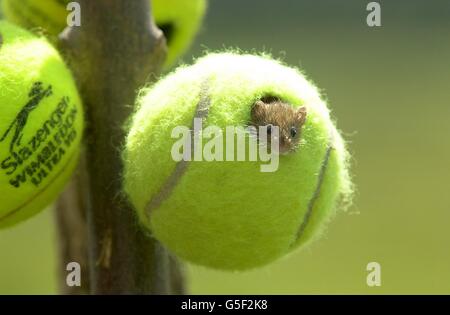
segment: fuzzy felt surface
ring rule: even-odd
[[[39,38],[20,28],[9,23],[0,21],[0,185],[2,194],[0,208],[0,228],[8,226],[24,220],[48,206],[58,195],[73,172],[77,162],[84,121],[80,98],[72,76],[59,54],[46,40]]]
[[[151,0],[153,14],[156,24],[164,30],[168,32],[168,53],[165,66],[167,68],[174,64],[177,59],[188,49],[200,27],[207,8],[207,0]],[[27,28],[32,29],[41,28],[51,36],[57,36],[67,25],[66,19],[69,12],[66,9],[67,4],[73,0],[2,0],[1,3],[5,18],[12,22]]]
[[[330,118],[329,111],[316,88],[299,70],[288,67],[268,57],[230,53],[209,54],[199,60],[192,66],[182,67],[142,93],[139,103],[139,108],[132,120],[123,156],[125,161],[124,188],[135,207],[141,222],[174,253],[191,262],[218,269],[239,270],[252,268],[266,264],[282,256],[320,234],[324,223],[334,214],[339,200],[351,193],[347,164],[347,153],[343,141]],[[177,167],[177,163],[172,159],[171,148],[176,140],[171,138],[173,128],[181,125],[190,126],[205,86],[209,104],[209,111],[203,127],[214,125],[224,130],[226,126],[246,126],[250,119],[251,108],[255,101],[268,95],[277,97],[294,106],[306,106],[308,113],[306,123],[303,128],[300,150],[281,156],[277,172],[265,173],[260,171],[261,161],[211,161],[190,161],[170,193],[148,217],[145,212],[146,205],[161,192],[161,188]],[[309,220],[299,233],[306,216]],[[328,151],[329,155],[325,169],[323,165]],[[322,168],[324,173],[319,180]]]

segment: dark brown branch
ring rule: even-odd
[[[165,43],[162,33],[151,23],[149,0],[79,0],[82,10],[82,26],[66,30],[61,36],[61,47],[76,77],[85,106],[88,126],[86,130],[86,171],[88,175],[86,182],[80,185],[87,185],[87,217],[89,241],[90,292],[98,294],[108,294],[135,293],[140,294],[153,293],[164,294],[173,292],[172,274],[170,260],[167,252],[161,245],[149,237],[138,225],[133,210],[121,193],[121,181],[122,165],[120,150],[123,145],[125,134],[123,126],[132,111],[137,89],[149,80],[154,80],[159,72],[165,56]]]

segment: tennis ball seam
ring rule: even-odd
[[[313,195],[310,200],[308,204],[307,210],[303,217],[303,219],[293,243],[292,242],[291,247],[294,246],[303,235],[304,231],[305,231],[313,212],[314,206],[320,195],[321,190],[323,182],[325,177],[325,173],[327,169],[332,151],[335,149],[333,145],[334,138],[332,133],[329,138],[329,143],[328,143],[324,158],[320,169],[316,186]]]
[[[175,168],[171,174],[165,182],[161,187],[157,194],[149,201],[145,209],[145,214],[150,222],[151,213],[158,208],[162,203],[165,200],[170,196],[180,180],[185,173],[189,165],[189,161],[181,160],[176,164]],[[208,94],[209,88],[209,80],[205,79],[201,84],[200,93],[200,99],[196,107],[195,113],[192,122],[192,130],[193,128],[195,119],[206,119],[209,113],[209,109],[211,105],[211,101]],[[193,139],[195,137],[194,133],[191,133],[191,143],[195,143]]]
[[[71,163],[75,157],[76,156],[78,155],[78,151],[76,151],[71,154],[69,158],[62,168],[55,175],[42,189],[18,207],[7,213],[1,217],[0,218],[0,223],[4,220],[8,219],[10,217],[21,210],[23,208],[29,204],[38,197],[49,188],[49,186],[53,184],[66,169]]]

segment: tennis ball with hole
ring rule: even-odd
[[[151,0],[154,18],[156,23],[165,34],[168,46],[168,54],[165,65],[167,68],[171,65],[187,50],[194,39],[201,25],[207,6],[207,0]],[[43,27],[50,35],[57,36],[67,25],[67,16],[69,12],[66,9],[67,4],[74,0],[2,0],[2,6],[5,18],[13,22],[30,29],[38,27]]]
[[[9,23],[0,21],[0,187],[1,195],[0,212],[0,228],[7,227],[30,217],[46,207],[57,197],[72,174],[77,162],[83,127],[83,116],[80,98],[73,78],[58,52],[45,40]]]
[[[200,27],[207,8],[207,0],[191,0],[187,1],[183,0],[151,0],[152,4],[154,18],[156,23],[166,36],[168,48],[168,54],[166,62],[166,67],[175,63],[176,59],[186,52],[193,41]]]
[[[298,70],[266,57],[227,52],[207,55],[191,66],[181,67],[142,93],[137,105],[138,109],[127,127],[129,131],[123,153],[124,165],[124,191],[135,208],[141,223],[172,252],[190,262],[219,269],[242,270],[267,264],[303,245],[320,235],[325,223],[332,217],[337,209],[345,206],[351,197],[351,183],[347,164],[348,154],[342,139],[330,118],[329,111],[315,86]],[[194,118],[201,119],[204,133],[209,127],[220,129],[206,137],[236,145],[238,136],[225,138],[227,127],[247,127],[252,119],[252,111],[259,102],[277,100],[292,107],[293,113],[301,109],[307,113],[307,118],[298,134],[301,138],[297,149],[280,156],[278,168],[271,172],[262,172],[262,165],[269,163],[248,158],[241,162],[235,157],[237,149],[224,160],[192,159],[192,151],[182,160],[171,152],[183,154],[190,150],[181,150],[180,141],[186,144],[185,149],[193,146],[195,136],[200,139],[198,129],[183,140],[176,130],[194,130]],[[208,152],[209,141],[204,140],[199,152]],[[211,153],[222,147],[220,142]]]

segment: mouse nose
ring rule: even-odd
[[[291,141],[290,137],[289,137],[285,135],[283,138],[283,143],[290,144],[291,142]]]

